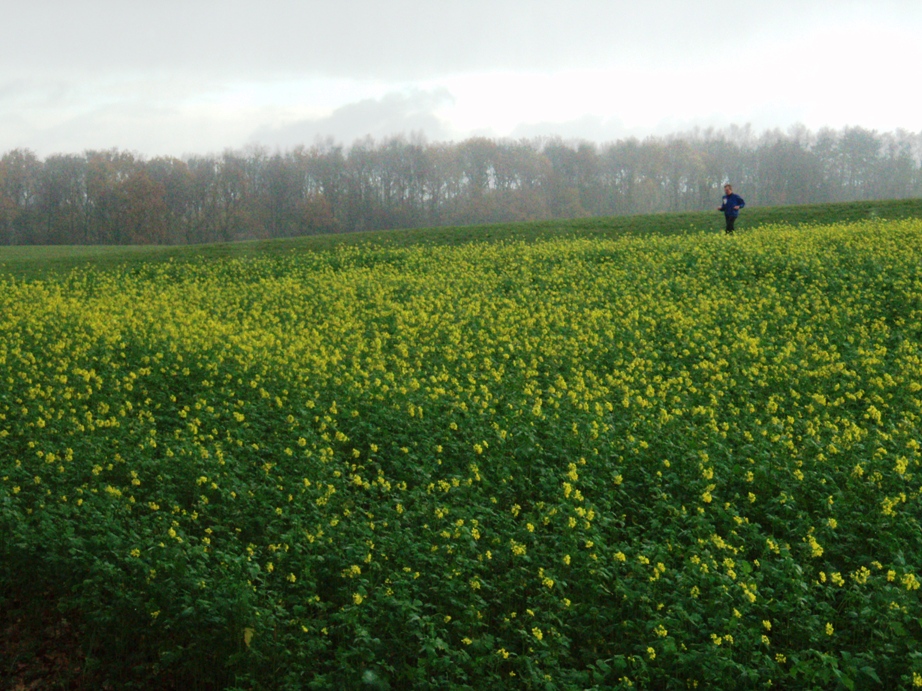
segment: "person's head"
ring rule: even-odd
[[[729,194],[728,195],[732,193],[732,186],[729,182],[724,185],[724,190],[725,194]]]

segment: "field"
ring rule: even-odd
[[[279,240],[176,246],[137,245],[133,246],[0,246],[0,274],[23,280],[35,279],[89,265],[98,268],[121,268],[171,260],[179,262],[275,256],[293,251],[323,251],[348,246],[365,246],[372,244],[384,247],[452,246],[471,243],[519,240],[525,242],[575,237],[616,238],[631,235],[665,235],[722,229],[723,216],[712,211],[588,218],[539,222],[361,232],[308,236]],[[747,208],[740,224],[741,230],[766,225],[806,226],[880,219],[897,220],[922,217],[922,198],[809,205]]]
[[[100,688],[430,688],[463,689],[909,688],[922,685],[922,395],[922,219],[870,220],[803,227],[764,225],[731,238],[689,227],[671,233],[567,232],[471,239],[462,244],[341,242],[311,251],[295,242],[233,256],[181,254],[80,266],[41,275],[33,255],[0,255],[8,270],[0,291],[0,605],[65,623],[79,645],[77,677]],[[18,660],[7,654],[0,673],[12,679]]]

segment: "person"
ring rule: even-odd
[[[722,199],[722,203],[718,210],[723,211],[725,215],[726,225],[725,231],[727,235],[733,234],[735,221],[739,215],[739,210],[745,207],[745,201],[738,194],[734,194],[731,183],[724,184],[724,195]]]

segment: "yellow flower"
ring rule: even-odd
[[[811,550],[811,557],[817,558],[823,555],[824,551],[822,547],[816,540],[814,536],[811,535],[806,538]]]
[[[361,605],[364,599],[362,595],[359,593],[354,593],[352,597],[354,605]]]

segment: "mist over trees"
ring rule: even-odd
[[[812,132],[803,127],[759,133],[736,127],[702,130],[659,138],[629,139],[603,144],[547,138],[514,141],[474,138],[457,143],[429,143],[414,137],[358,140],[348,147],[329,141],[282,152],[256,147],[204,156],[146,158],[121,150],[88,151],[78,155],[53,155],[42,160],[26,148],[9,151],[0,158],[0,244],[187,244],[382,229],[715,209],[725,181],[730,180],[750,205],[780,205],[861,200],[922,197],[922,132],[879,133],[858,127]]]

